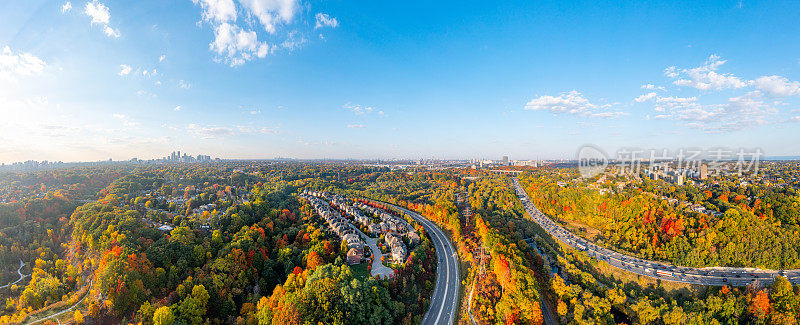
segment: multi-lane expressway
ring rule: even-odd
[[[751,268],[698,268],[674,266],[664,263],[641,259],[620,253],[598,246],[587,240],[571,233],[540,212],[530,200],[527,194],[521,187],[517,178],[513,178],[515,189],[527,212],[540,226],[554,238],[573,248],[583,251],[590,256],[603,261],[617,268],[630,272],[658,279],[694,284],[722,286],[722,285],[743,286],[755,281],[764,284],[772,283],[775,277],[780,275],[785,277],[792,283],[800,283],[800,270],[763,270]]]
[[[421,324],[425,325],[432,324],[453,324],[455,319],[458,315],[458,299],[460,283],[458,261],[456,251],[450,241],[438,226],[416,213],[407,209],[394,205],[388,204],[418,221],[426,230],[429,233],[434,245],[438,262],[436,283],[432,295],[429,309],[423,318]]]

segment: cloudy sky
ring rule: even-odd
[[[572,157],[580,145],[590,143],[610,151],[620,147],[664,148],[703,147],[760,147],[769,155],[800,155],[800,3],[796,1],[685,1],[680,3],[540,1],[343,1],[261,0],[83,1],[1,0],[0,6],[0,163],[32,159],[73,161],[162,157],[174,150],[230,158],[498,158],[503,154],[515,159]]]

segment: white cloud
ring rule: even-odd
[[[91,2],[87,2],[84,9],[85,14],[91,17],[91,23],[92,25],[96,24],[103,25],[103,31],[107,36],[116,38],[120,38],[120,33],[118,29],[115,29],[108,25],[111,17],[109,8],[102,3],[95,1]]]
[[[651,93],[644,94],[634,99],[635,102],[640,103],[654,99],[657,95],[655,92],[649,92]]]
[[[256,17],[267,32],[273,34],[276,32],[278,23],[288,23],[292,21],[295,16],[299,6],[298,0],[239,0],[239,3],[247,10],[249,15]]]
[[[173,111],[180,111],[182,107],[181,105],[177,105],[179,106],[175,106],[173,109]]]
[[[679,97],[673,96],[671,97],[658,97],[656,100],[655,111],[662,112],[680,110],[698,107],[701,106],[696,102],[698,97]]]
[[[742,96],[730,98],[727,104],[723,105],[716,118],[719,120],[717,127],[710,130],[719,131],[726,131],[739,130],[759,125],[771,124],[775,122],[772,116],[776,115],[778,111],[771,103],[766,103],[758,97],[762,96],[757,92],[752,92]]]
[[[665,75],[671,78],[680,78],[673,82],[675,85],[691,87],[701,90],[711,90],[732,89],[745,87],[747,83],[734,75],[727,73],[717,73],[718,68],[726,62],[717,55],[712,54],[702,66],[689,69],[678,69],[674,67],[670,67],[665,70]]]
[[[370,113],[375,110],[375,108],[370,106],[354,105],[350,103],[348,103],[342,106],[342,107],[349,110],[353,111],[355,114],[359,115],[363,114]],[[382,115],[382,110],[381,113]]]
[[[596,108],[595,104],[592,104],[577,91],[574,90],[557,96],[544,95],[530,100],[525,106],[525,110],[548,110],[556,113],[565,112],[573,114]]]
[[[71,2],[67,1],[62,5],[61,10],[62,13],[65,13],[71,10],[72,8]]]
[[[656,100],[660,103],[689,103],[697,101],[697,97],[682,97],[673,96],[669,97],[660,97]]]
[[[120,72],[117,74],[120,76],[124,76],[129,74],[132,70],[132,69],[130,66],[126,65],[122,64],[124,65],[120,65]]]
[[[158,75],[158,71],[155,68],[151,70],[145,69],[137,68],[136,73],[137,75],[141,69],[141,75],[144,77],[152,78]]]
[[[233,0],[192,0],[195,5],[200,3],[201,7],[203,10],[202,16],[204,20],[211,22],[220,22],[235,21],[237,16],[236,12],[236,8]]]
[[[16,80],[16,76],[31,76],[41,74],[47,66],[46,62],[39,58],[29,53],[14,53],[9,46],[5,46],[0,54],[0,80]]]
[[[162,54],[159,58],[159,62],[163,62],[165,59],[166,57],[167,56]]]
[[[137,95],[142,97],[152,99],[157,98],[157,95],[144,90],[138,90],[137,93]]]
[[[338,27],[338,20],[335,18],[323,13],[317,13],[315,16],[316,23],[315,25],[315,29],[321,28],[324,27],[329,27],[334,28]]]
[[[117,113],[111,115],[113,116],[113,117],[117,119],[124,119],[125,117],[125,115]]]
[[[796,95],[800,95],[800,82],[796,81],[790,81],[784,77],[774,75],[772,76],[762,76],[752,81],[751,84],[757,89],[775,97],[786,97]]]
[[[307,42],[306,38],[302,36],[298,36],[298,32],[294,31],[290,32],[288,37],[285,41],[281,43],[281,47],[282,47],[290,51],[290,52],[300,48]]]
[[[277,49],[282,48],[292,51],[298,48],[307,41],[305,37],[290,33],[286,34],[283,41],[281,36],[273,36],[269,43],[260,38],[257,30],[261,28],[268,33],[276,35],[281,25],[289,25],[294,19],[300,10],[299,0],[194,0],[195,5],[199,4],[202,10],[202,19],[211,25],[214,31],[214,40],[210,43],[209,47],[217,56],[214,61],[225,63],[233,67],[258,58],[263,58],[272,53]]]
[[[683,122],[685,126],[715,133],[740,130],[759,125],[769,124],[777,121],[773,117],[777,115],[778,111],[775,107],[776,103],[768,103],[761,100],[762,95],[758,90],[741,96],[729,98],[727,102],[722,104],[703,105],[697,102],[697,97],[684,98],[676,97],[661,97],[657,99],[656,111],[663,112],[655,117],[655,119],[671,119]]]
[[[92,24],[101,24],[105,25],[109,24],[110,18],[110,10],[103,4],[96,1],[92,2],[87,2],[85,8],[84,13],[92,18]]]
[[[186,127],[186,131],[197,136],[203,139],[217,139],[222,138],[233,135],[234,133],[233,129],[227,127],[213,126],[199,126],[195,124],[191,124]]]
[[[265,134],[278,134],[279,132],[279,131],[278,127],[271,128],[273,127],[262,127],[259,131],[260,133]]]
[[[191,84],[183,80],[179,80],[178,85],[178,87],[183,89],[187,89],[191,88]]]
[[[360,124],[350,124],[346,126],[349,128],[364,128],[364,125]]]
[[[110,37],[118,38],[121,36],[119,30],[116,30],[112,28],[109,26],[105,26],[104,31],[105,34]]]
[[[558,96],[545,95],[531,100],[525,105],[524,110],[542,110],[549,111],[555,114],[566,113],[584,117],[613,118],[628,114],[623,112],[609,110],[616,104],[594,105],[579,92],[574,90],[572,91],[563,93]]]
[[[267,43],[258,41],[256,32],[251,30],[244,30],[238,26],[227,23],[222,23],[215,30],[215,39],[210,45],[210,49],[221,56],[221,60],[227,63],[231,66],[237,66],[256,57],[263,58],[269,53],[270,47]]]
[[[277,127],[265,127],[257,128],[252,126],[246,125],[240,125],[236,127],[239,133],[244,134],[253,134],[257,133],[264,134],[278,134],[279,132],[279,128]]]
[[[641,86],[641,89],[650,90],[657,90],[666,91],[666,89],[664,87],[660,86],[656,86],[652,84],[646,84]]]

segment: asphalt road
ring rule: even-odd
[[[776,276],[781,275],[785,277],[794,284],[800,283],[800,270],[768,270],[749,268],[735,268],[731,267],[717,268],[703,268],[681,267],[659,262],[641,259],[620,253],[598,246],[583,238],[572,234],[539,211],[532,203],[520,185],[517,178],[513,178],[515,189],[527,212],[539,225],[553,237],[573,248],[581,250],[598,260],[602,260],[619,269],[657,279],[694,284],[721,286],[725,285],[744,286],[756,281],[762,284],[768,284],[773,282]]]
[[[426,230],[429,234],[435,247],[438,262],[436,283],[432,294],[431,303],[429,309],[423,318],[421,324],[425,325],[430,324],[453,324],[455,319],[458,315],[458,299],[460,283],[458,261],[456,251],[451,243],[438,226],[416,213],[407,209],[395,205],[391,205],[419,222]]]

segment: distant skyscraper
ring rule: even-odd
[[[708,168],[706,164],[701,164],[700,169],[700,179],[703,180],[707,179],[708,177]]]
[[[502,159],[503,165],[508,166],[509,164],[509,160],[508,156],[503,156]]]

